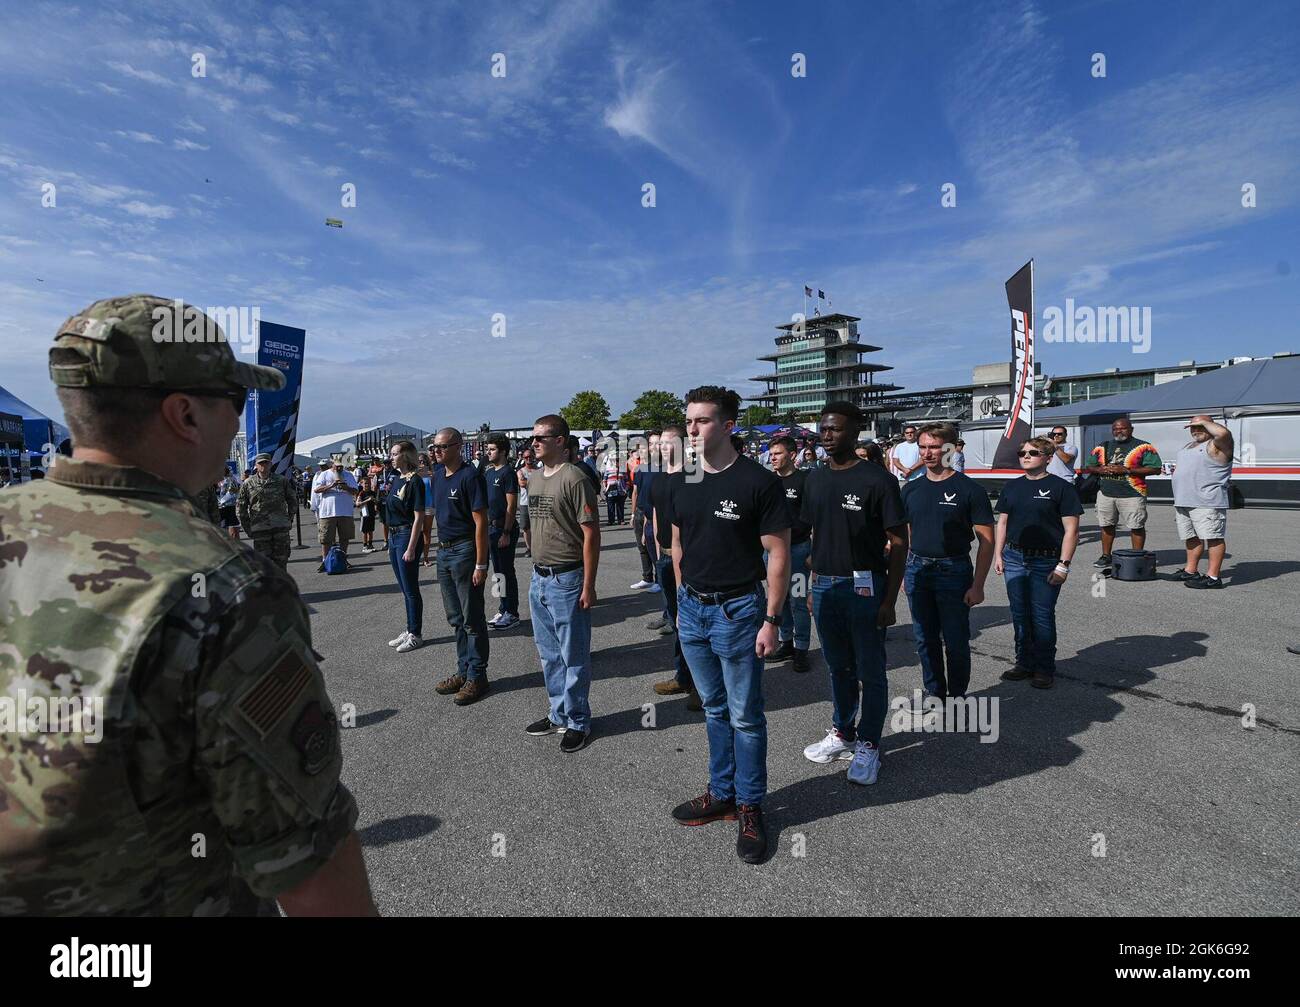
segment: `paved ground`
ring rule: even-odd
[[[311,609],[314,637],[336,705],[355,703],[358,726],[344,731],[345,778],[361,805],[360,827],[379,907],[387,914],[906,914],[1291,914],[1298,913],[1297,796],[1300,773],[1300,660],[1283,649],[1300,637],[1300,513],[1240,510],[1230,516],[1226,591],[1194,592],[1177,583],[1090,583],[1099,548],[1090,513],[1074,574],[1061,599],[1058,685],[1048,693],[998,679],[1014,654],[1006,597],[999,578],[990,576],[987,602],[975,611],[973,692],[1000,699],[1000,738],[982,745],[976,735],[886,733],[881,781],[868,789],[847,784],[843,767],[809,764],[800,752],[829,726],[829,687],[815,636],[813,672],[795,676],[787,663],[767,671],[770,794],[765,805],[774,854],[763,866],[746,866],[735,858],[733,823],[684,830],[667,817],[671,805],[701,792],[707,780],[707,746],[701,715],[688,713],[679,697],[657,702],[655,729],[641,726],[653,684],[671,670],[672,641],[644,630],[659,597],[627,590],[640,571],[630,530],[605,530],[593,640],[594,743],[578,755],[562,755],[556,738],[530,739],[522,728],[548,710],[528,621],[492,638],[491,696],[461,709],[431,689],[455,664],[433,569],[423,575],[426,648],[400,657],[384,644],[404,628],[403,603],[384,554],[356,557],[355,572],[337,578],[316,573],[315,548],[295,549],[290,566]],[[921,684],[905,600],[888,643],[891,696],[907,695]],[[1152,507],[1150,541],[1167,576],[1182,560],[1169,507]],[[304,542],[314,542],[314,523],[304,510]],[[1242,726],[1244,704],[1256,710],[1253,730]],[[530,561],[519,558],[520,579],[526,584]]]

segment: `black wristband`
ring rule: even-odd
[[[779,626],[781,622],[781,617],[772,615],[764,615],[764,622],[768,623],[775,626]]]

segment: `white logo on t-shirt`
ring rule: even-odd
[[[794,487],[790,487],[786,489],[786,495],[788,499],[795,499],[799,496],[797,491]]]
[[[845,495],[843,504],[841,508],[853,511],[861,511],[860,498],[854,494],[850,493]]]
[[[946,492],[943,493],[944,500],[942,501],[942,505],[956,506],[955,502],[957,494],[955,493],[950,494]]]
[[[449,497],[452,499],[456,499],[458,490],[456,489],[449,489]]]
[[[721,510],[715,510],[715,516],[725,519],[732,520],[740,520],[740,515],[735,512],[737,504],[729,499],[720,501]]]
[[[1038,491],[1037,499],[1050,499],[1051,494],[1050,490],[1046,489]]]

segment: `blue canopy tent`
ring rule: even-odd
[[[43,456],[46,450],[45,444],[53,444],[56,448],[71,436],[67,428],[12,394],[6,389],[0,386],[0,411],[21,416],[23,421],[25,448],[30,454]]]

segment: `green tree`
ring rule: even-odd
[[[684,423],[684,400],[670,392],[659,390],[647,390],[637,397],[631,410],[623,413],[618,420],[618,426],[622,428],[647,429],[661,429],[669,423]]]
[[[566,421],[572,430],[582,430],[603,429],[609,425],[610,407],[602,395],[594,390],[585,390],[575,394],[568,404],[560,409],[560,414]]]
[[[742,425],[748,427],[771,424],[774,413],[772,409],[766,406],[755,405],[746,408],[742,416]]]

